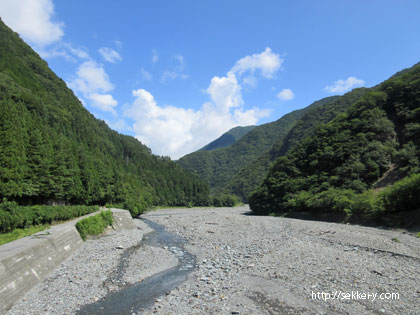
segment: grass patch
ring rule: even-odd
[[[15,240],[31,235],[44,230],[50,227],[50,225],[46,224],[45,225],[41,225],[29,227],[30,228],[20,229],[16,229],[13,231],[8,233],[0,234],[0,245],[2,245]]]
[[[420,232],[418,232],[416,236],[419,238],[420,238]]]
[[[76,223],[76,227],[82,239],[85,241],[89,235],[96,235],[100,234],[104,231],[107,226],[112,225],[113,219],[112,215],[112,211],[108,210],[100,213],[96,215],[83,219]]]
[[[15,202],[4,200],[0,204],[0,233],[9,233],[16,229],[25,229],[28,227],[49,224],[53,222],[65,221],[98,211],[100,206],[84,206],[80,205],[68,206],[54,206],[44,205],[24,206],[20,206]]]

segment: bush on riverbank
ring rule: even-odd
[[[88,235],[96,235],[100,234],[104,231],[107,226],[112,225],[113,219],[112,215],[112,211],[108,210],[107,211],[103,211],[97,215],[93,216],[83,219],[76,223],[76,227],[82,239],[85,241]]]
[[[229,194],[217,194],[219,195],[214,195],[212,198],[212,205],[215,207],[233,207],[238,204],[240,203],[239,199],[237,196]]]
[[[16,229],[24,229],[32,226],[36,226],[44,224],[50,224],[55,221],[64,221],[79,217],[99,210],[99,206],[48,206],[44,205],[28,206],[20,206],[15,202],[4,200],[0,204],[0,233],[6,233],[11,232]]]
[[[380,221],[387,217],[394,218],[394,222],[388,222],[392,225],[398,225],[401,220],[401,213],[414,212],[420,211],[420,174],[413,174],[408,176],[379,192],[372,189],[359,193],[351,189],[330,188],[321,192],[301,191],[284,197],[282,202],[277,209],[270,209],[278,214],[283,214],[291,216],[299,216],[299,214],[306,213],[310,216],[321,217],[325,218],[330,216],[332,220],[347,221]],[[419,224],[420,222],[410,222],[413,224]]]

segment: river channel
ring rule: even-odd
[[[130,255],[137,250],[141,250],[141,246],[151,246],[167,248],[178,257],[178,265],[172,268],[154,275],[136,284],[126,286],[119,290],[110,293],[103,298],[92,304],[85,305],[76,313],[81,315],[90,314],[133,314],[153,305],[155,299],[169,292],[187,279],[188,275],[195,267],[196,262],[195,257],[184,249],[185,240],[178,236],[165,230],[164,226],[158,224],[146,219],[141,219],[151,227],[154,231],[146,235],[142,241],[137,245],[126,250],[120,260],[119,266],[111,276],[112,280],[116,280],[122,277]],[[159,264],[161,262],[157,261],[153,263]]]

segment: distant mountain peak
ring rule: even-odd
[[[235,127],[231,129],[215,140],[211,142],[199,150],[197,151],[210,151],[221,148],[227,147],[233,144],[239,140],[250,131],[256,127],[256,126],[252,125],[254,126],[241,126]]]

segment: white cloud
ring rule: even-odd
[[[285,101],[292,100],[294,97],[295,96],[291,89],[284,89],[278,93],[277,96],[280,100]]]
[[[142,80],[149,81],[152,79],[152,75],[151,73],[147,71],[142,68],[141,67],[140,73],[141,71]]]
[[[156,50],[152,50],[152,62],[155,63],[157,62],[159,58],[158,55],[157,51]]]
[[[236,107],[240,106],[243,102],[241,92],[241,87],[238,83],[235,74],[229,72],[226,77],[213,77],[207,91],[216,107],[223,112],[228,112],[231,107]]]
[[[64,34],[62,22],[53,21],[54,13],[54,6],[52,0],[0,0],[0,7],[1,17],[5,23],[15,31],[21,35],[23,39],[32,43],[39,47],[45,46],[57,41],[59,41]]]
[[[262,75],[266,78],[272,78],[273,74],[279,69],[284,61],[278,54],[273,53],[268,46],[262,53],[250,55],[238,60],[231,70],[231,72],[236,73],[240,75],[248,71],[253,75],[256,70],[260,70]]]
[[[122,60],[122,58],[118,52],[111,48],[105,47],[103,47],[98,50],[102,57],[107,61],[111,63],[115,63]]]
[[[339,80],[337,81],[332,85],[327,86],[324,88],[327,92],[332,93],[343,93],[348,91],[355,87],[359,87],[364,85],[365,84],[364,80],[358,79],[354,77],[349,77],[345,80]]]
[[[109,111],[114,112],[114,108],[118,103],[113,97],[112,95],[108,94],[101,94],[93,93],[87,96],[92,101],[91,105],[104,111]]]
[[[114,87],[109,80],[109,78],[102,66],[98,64],[94,61],[90,60],[83,63],[79,67],[77,73],[77,78],[71,82],[72,87],[78,91],[82,92],[84,94],[88,94],[93,93],[97,91],[107,92],[113,89]]]
[[[239,108],[233,111],[228,109],[232,106],[237,104],[239,100],[231,96],[236,93],[229,92],[222,88],[220,89],[216,88],[211,95],[214,96],[218,104],[211,102],[206,102],[198,111],[170,106],[159,106],[152,95],[148,91],[141,89],[133,91],[133,95],[135,100],[125,113],[126,116],[132,118],[135,122],[133,126],[133,130],[137,138],[150,147],[155,154],[162,155],[168,155],[175,159],[179,158],[186,154],[196,150],[218,137],[224,132],[236,126],[245,125],[254,125],[261,118],[269,114],[268,110],[261,110],[257,108],[246,110]]]
[[[80,59],[88,59],[90,58],[86,48],[82,47],[76,48],[73,47],[69,44],[65,44],[65,45],[71,53],[75,56]]]
[[[114,87],[105,71],[103,67],[92,60],[88,60],[80,65],[77,72],[77,77],[70,81],[68,85],[77,93],[81,93],[83,97],[91,101],[90,105],[104,111],[109,111],[115,114],[114,108],[118,103],[109,93]]]
[[[255,125],[260,119],[269,115],[271,111],[255,107],[245,110],[242,95],[243,85],[251,86],[256,84],[256,70],[260,70],[262,75],[269,79],[279,69],[283,60],[268,48],[264,52],[243,58],[237,62],[233,68],[224,76],[214,76],[205,92],[209,95],[209,101],[204,103],[199,110],[187,109],[168,105],[162,106],[158,104],[151,93],[143,89],[133,90],[134,101],[126,110],[124,114],[133,120],[132,130],[138,139],[150,147],[155,154],[162,155],[169,155],[172,159],[177,159],[188,153],[196,150],[213,140],[228,130],[236,126]],[[167,78],[177,78],[181,75],[185,62],[183,56],[177,55],[172,57],[177,60],[178,66],[174,71],[167,71]],[[251,73],[241,81],[237,78],[247,71]]]

